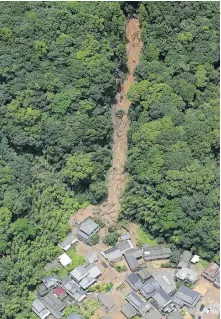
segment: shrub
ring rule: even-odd
[[[128,268],[125,266],[116,266],[115,269],[119,272],[123,272],[127,271]]]
[[[117,243],[119,237],[119,233],[117,232],[112,232],[108,234],[107,234],[103,240],[104,243],[108,245],[113,246]]]
[[[97,233],[95,234],[91,237],[89,242],[88,245],[91,246],[95,245],[99,243],[99,234]]]

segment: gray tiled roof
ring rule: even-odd
[[[161,287],[167,294],[171,294],[175,292],[176,288],[176,285],[174,279],[174,275],[175,271],[173,270],[171,271],[163,271],[165,272],[159,271],[154,271],[152,274],[153,277],[158,283]]]
[[[147,299],[149,299],[159,288],[160,290],[160,286],[156,281],[156,280],[152,278],[149,279],[144,283],[140,289],[140,293]]]
[[[194,307],[199,300],[201,296],[199,293],[185,286],[181,286],[175,294],[173,298],[173,301],[179,305],[183,306],[182,305],[184,304],[188,306]]]
[[[141,268],[143,269],[140,269],[137,273],[141,279],[142,280],[144,281],[145,280],[149,279],[151,277],[151,273],[148,272],[146,268]]]
[[[99,225],[95,223],[92,219],[89,218],[85,220],[80,224],[79,230],[88,235],[89,236],[93,234],[99,227]]]
[[[172,302],[172,299],[170,297],[164,290],[160,289],[151,297],[158,303],[158,304],[162,309],[170,302]]]
[[[48,276],[42,279],[42,281],[46,287],[46,288],[50,288],[55,286],[61,283],[61,281],[57,276],[53,274],[53,275]]]
[[[115,303],[112,297],[111,296],[111,295],[104,293],[102,293],[98,295],[98,299],[103,305],[106,309],[110,310],[115,304]]]
[[[70,272],[71,276],[72,276],[78,281],[79,281],[88,274],[87,270],[81,265],[79,265]]]
[[[148,246],[144,245],[143,247],[143,251],[144,259],[146,260],[163,259],[169,258],[171,254],[171,249],[169,247],[161,246]]]
[[[114,260],[119,260],[123,256],[121,251],[117,248],[119,247],[114,246],[116,247],[113,247],[105,251],[104,252],[105,255],[109,262],[116,261]]]
[[[132,318],[137,314],[137,310],[129,303],[126,303],[126,304],[122,306],[121,311],[125,316],[127,319],[131,319]]]
[[[130,241],[128,240],[124,240],[120,242],[116,244],[116,245],[123,254],[125,252],[132,248],[132,245]]]
[[[136,291],[140,288],[142,284],[139,276],[135,273],[130,273],[126,279],[126,282]]]
[[[131,270],[132,271],[136,270],[140,268],[139,263],[136,258],[132,255],[126,253],[125,256],[125,258]]]
[[[76,241],[76,237],[71,233],[70,232],[62,242],[58,244],[61,248],[66,250],[71,247],[72,244]]]

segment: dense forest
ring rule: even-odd
[[[219,261],[219,111],[219,2],[143,2],[138,9],[142,28],[143,51],[140,62],[136,70],[136,80],[129,93],[132,104],[130,112],[131,124],[128,139],[129,147],[127,169],[129,173],[128,182],[122,205],[122,217],[140,222],[148,232],[157,239],[159,243],[168,242],[177,247],[189,249],[200,254],[203,259]]]
[[[125,41],[125,17],[118,2],[97,3],[67,2],[0,2],[0,100],[0,123],[1,127],[0,144],[0,203],[1,207],[0,220],[0,253],[1,257],[0,272],[1,282],[0,291],[0,318],[30,319],[30,302],[33,292],[43,273],[43,267],[45,263],[52,260],[58,253],[57,243],[66,235],[69,225],[69,217],[79,208],[102,200],[106,194],[106,174],[111,162],[112,123],[111,118],[111,103],[122,80],[126,60]]]

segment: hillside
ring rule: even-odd
[[[131,123],[128,139],[129,147],[127,167],[129,174],[128,183],[121,210],[121,217],[140,222],[149,233],[161,243],[165,241],[176,245],[177,248],[191,249],[205,259],[219,261],[219,81],[219,3],[185,2],[152,2],[140,4],[139,11],[142,27],[143,53],[135,73],[137,81],[132,87],[129,93],[129,98],[132,102],[130,113]]]

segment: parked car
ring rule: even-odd
[[[201,313],[204,309],[206,307],[202,304],[200,307],[199,311],[200,310]]]

